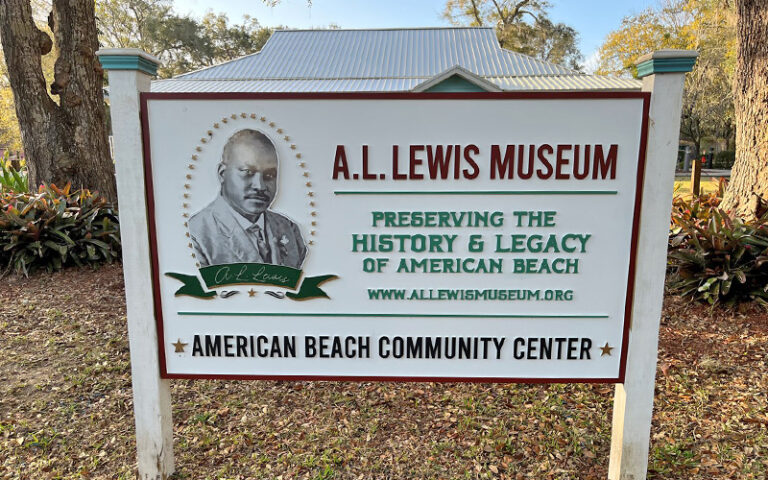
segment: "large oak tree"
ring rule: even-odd
[[[573,28],[562,23],[553,23],[548,16],[549,2],[542,0],[447,0],[443,16],[456,25],[485,26],[494,26],[500,43],[502,47],[551,62],[563,65],[579,71],[582,56],[577,46],[578,34]]]
[[[738,42],[735,91],[736,145],[736,159],[732,172],[731,181],[722,204],[722,208],[747,219],[762,215],[768,210],[768,3],[764,0],[737,0],[738,22]]]
[[[1,0],[0,5],[0,33],[9,82],[14,94],[14,101],[29,171],[30,184],[34,185],[44,182],[63,184],[71,182],[74,187],[95,189],[110,200],[116,199],[114,169],[109,150],[103,94],[103,73],[95,53],[98,48],[98,42],[93,0],[53,0],[48,20],[53,39],[36,25],[30,0]],[[41,57],[49,53],[55,44],[58,52],[49,95],[41,64]]]
[[[110,48],[141,48],[163,60],[160,76],[169,76],[256,52],[264,45],[273,30],[260,26],[256,19],[245,16],[240,24],[230,23],[226,15],[210,12],[200,19],[174,13],[171,0],[98,0],[52,0],[0,0],[0,32],[7,68],[0,70],[0,141],[15,148],[13,127],[17,117],[28,162],[31,183],[51,182],[59,184],[70,182],[76,187],[95,188],[110,199],[115,199],[113,165],[109,153],[103,96],[103,74],[95,54],[99,46]],[[42,10],[48,17],[49,30],[39,22]],[[56,57],[54,68],[41,68],[41,57],[47,67],[52,56]],[[5,110],[10,102],[15,105],[15,115]],[[8,84],[13,92],[13,102],[8,101]]]
[[[732,6],[717,0],[673,0],[624,18],[619,28],[609,33],[599,51],[597,74],[637,76],[636,62],[641,55],[656,50],[670,48],[699,50],[699,58],[692,72],[686,76],[681,123],[681,138],[692,143],[695,157],[700,156],[705,140],[725,139],[731,145],[734,127],[732,86],[735,66],[736,36],[735,15]]]
[[[160,77],[168,77],[256,52],[261,49],[271,34],[272,29],[261,26],[255,18],[245,15],[240,23],[231,23],[225,14],[209,12],[199,19],[186,15],[179,15],[173,9],[173,2],[169,0],[98,0],[96,4],[97,25],[100,32],[100,39],[103,45],[116,48],[139,48],[159,58],[163,63],[158,73]]]

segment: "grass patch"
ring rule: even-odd
[[[690,194],[691,192],[691,185],[690,176],[685,177],[683,176],[679,176],[675,178],[674,189],[675,195]],[[718,191],[719,178],[713,177],[702,177],[700,183],[700,193],[710,193]]]

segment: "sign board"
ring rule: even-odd
[[[163,378],[435,380],[549,382],[623,382],[648,117],[649,93],[600,93],[366,94],[142,94],[144,150],[155,304]]]

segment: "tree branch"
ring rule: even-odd
[[[479,26],[483,26],[483,20],[480,14],[480,12],[477,4],[477,0],[470,0],[470,1],[472,8],[473,15],[478,25]]]

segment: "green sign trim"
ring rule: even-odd
[[[649,75],[661,73],[683,73],[690,72],[693,68],[696,62],[696,57],[679,57],[675,58],[657,58],[648,60],[637,65],[637,73],[639,79]]]
[[[137,70],[156,77],[158,65],[151,61],[138,55],[101,55],[98,57],[102,67],[106,70]]]

